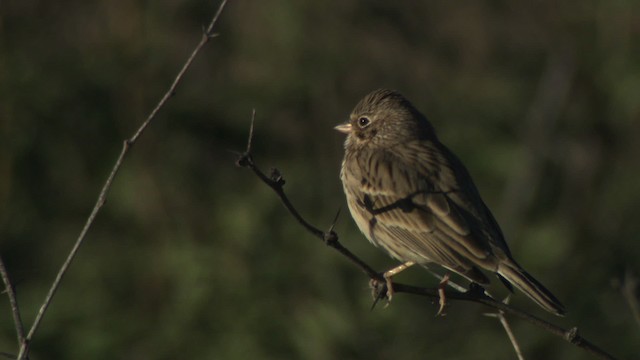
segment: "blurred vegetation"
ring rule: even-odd
[[[32,359],[260,359],[293,358],[316,359],[514,359],[514,353],[498,321],[484,316],[482,306],[453,302],[446,317],[434,318],[437,307],[425,299],[399,294],[389,308],[369,311],[371,300],[365,275],[298,226],[270,191],[248,171],[234,167],[234,150],[244,149],[252,107],[256,109],[255,159],[265,168],[277,165],[287,180],[286,189],[301,212],[320,227],[329,225],[338,207],[346,208],[338,176],[344,138],[331,128],[344,120],[360,97],[379,86],[399,89],[431,118],[441,137],[467,164],[487,202],[502,225],[515,257],[563,300],[570,314],[564,319],[550,317],[519,293],[512,303],[564,326],[578,326],[582,334],[621,358],[637,358],[640,329],[617,285],[627,271],[639,277],[640,141],[640,1],[613,0],[509,2],[505,1],[435,1],[415,2],[359,1],[232,0],[220,19],[219,37],[204,49],[173,98],[130,153],[93,228],[55,298],[33,343]],[[25,323],[30,325],[55,275],[83,225],[126,137],[130,136],[160,98],[196,43],[218,3],[209,1],[6,1],[0,2],[0,252],[15,283]],[[511,323],[528,359],[584,359],[588,354],[516,318]],[[345,245],[381,271],[395,262],[367,243],[344,211],[337,228]],[[6,295],[0,298],[0,351],[15,352],[15,334]],[[417,269],[401,274],[399,280],[428,287],[437,283],[428,273]]]

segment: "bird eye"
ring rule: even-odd
[[[366,117],[360,117],[358,120],[358,124],[362,129],[370,124],[370,119]]]

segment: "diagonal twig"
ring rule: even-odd
[[[506,332],[519,360],[525,360],[518,342],[514,335],[510,326],[504,314],[504,312],[499,312],[498,315],[499,320],[505,331]]]
[[[496,318],[499,320],[512,345],[517,356],[518,360],[525,360],[518,342],[505,315],[504,311],[500,310],[494,313],[488,313],[484,315],[486,316]],[[504,301],[505,305],[509,303],[509,296]]]
[[[247,150],[240,155],[236,162],[236,166],[248,168],[263,182],[273,190],[293,217],[308,231],[347,258],[365,273],[370,279],[376,295],[385,290],[386,282],[383,276],[341,244],[337,233],[333,229],[333,225],[329,231],[323,231],[306,221],[293,205],[287,196],[284,190],[285,181],[279,170],[273,168],[269,177],[260,169],[254,160],[251,151],[251,144],[254,134],[254,113],[252,117]],[[485,295],[484,289],[478,285],[472,283],[469,290],[465,292],[451,291],[447,293],[447,299],[479,303],[504,313],[520,318],[557,336],[601,359],[616,360],[613,356],[580,335],[577,327],[565,329],[542,319]],[[439,299],[438,289],[413,286],[394,282],[393,287],[395,293],[408,293],[428,297],[434,299]]]
[[[497,316],[507,335],[514,349],[519,360],[525,360],[518,342],[514,335],[510,326],[504,314],[504,312],[500,311]]]
[[[4,262],[0,256],[0,275],[2,278],[10,304],[15,328],[19,347],[25,340],[25,336],[24,327],[19,308],[16,295],[15,289],[11,281],[8,273],[5,266]]]
[[[19,360],[25,359],[28,355],[29,351],[29,345],[39,327],[41,322],[71,263],[85,239],[88,231],[91,227],[96,217],[106,202],[106,198],[114,179],[118,172],[126,155],[132,147],[154,119],[170,98],[174,96],[177,88],[196,56],[200,51],[213,37],[217,36],[213,30],[228,0],[222,0],[215,14],[212,18],[207,27],[203,29],[202,37],[180,70],[167,91],[145,120],[130,138],[126,139],[123,143],[122,149],[111,171],[100,192],[97,200],[78,237],[64,262],[58,272],[45,298],[27,335],[22,340],[17,358]]]
[[[305,229],[315,236],[323,240],[325,244],[335,249],[355,263],[371,278],[384,282],[382,275],[377,272],[367,264],[356,256],[339,242],[337,233],[333,229],[333,224],[330,230],[325,232],[312,225],[303,218],[290,201],[286,195],[283,189],[285,182],[279,171],[273,168],[269,177],[257,167],[250,152],[254,129],[254,113],[251,124],[249,139],[246,152],[242,153],[236,162],[236,166],[247,167],[267,185],[273,189],[280,198],[286,208]]]

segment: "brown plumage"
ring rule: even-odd
[[[401,261],[421,264],[436,263],[480,284],[488,284],[489,280],[480,269],[498,274],[527,295],[546,310],[559,315],[564,313],[563,305],[541,284],[520,267],[512,257],[498,224],[482,199],[467,170],[457,157],[439,141],[431,124],[410,102],[397,92],[382,89],[374,91],[361,100],[351,113],[349,122],[335,128],[348,135],[345,144],[345,156],[342,164],[341,177],[350,211],[358,227],[372,243],[384,249],[393,257]]]

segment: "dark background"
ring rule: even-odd
[[[234,167],[234,150],[244,150],[252,108],[257,110],[254,150],[259,165],[279,167],[287,181],[286,189],[299,210],[319,227],[328,228],[339,206],[347,210],[338,176],[344,138],[331,127],[346,120],[353,106],[365,94],[378,87],[397,88],[431,119],[443,141],[465,161],[486,201],[503,227],[515,258],[561,298],[569,310],[566,319],[549,315],[519,293],[511,303],[565,327],[578,326],[582,334],[621,358],[635,358],[640,352],[640,326],[619,287],[627,273],[639,277],[640,145],[640,3],[632,1],[438,1],[407,2],[361,1],[231,1],[222,15],[217,37],[198,57],[177,92],[126,159],[101,212],[63,282],[33,342],[32,359],[293,359],[514,359],[513,349],[497,320],[483,316],[487,309],[471,303],[451,303],[446,317],[434,318],[437,307],[425,298],[399,294],[388,308],[372,310],[367,278],[356,267],[304,231],[286,212],[273,193],[248,171]],[[79,233],[126,138],[130,136],[160,99],[195,45],[218,4],[212,1],[30,1],[0,0],[0,252],[16,285],[25,323],[30,325],[55,275]],[[527,323],[512,318],[511,324],[527,359],[586,359],[588,354]],[[396,263],[367,242],[344,210],[336,229],[345,245],[379,270],[387,269]],[[0,351],[16,353],[15,333],[5,294],[0,299]],[[438,281],[418,268],[399,275],[398,281],[433,287]]]

